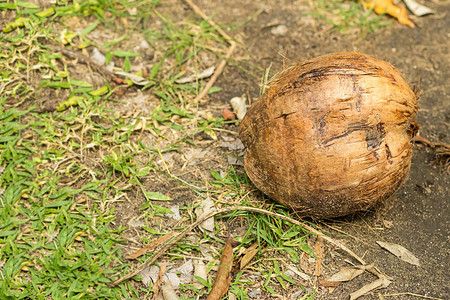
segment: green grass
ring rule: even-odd
[[[139,298],[139,291],[129,282],[112,289],[107,286],[113,275],[122,274],[128,267],[123,261],[119,245],[123,228],[112,229],[111,222],[115,219],[113,202],[127,191],[118,187],[118,183],[140,185],[140,178],[150,172],[152,158],[162,151],[177,149],[178,140],[161,150],[144,146],[140,141],[130,142],[138,122],[121,117],[105,107],[107,102],[114,101],[110,96],[116,91],[107,81],[105,86],[95,86],[83,80],[74,79],[65,62],[60,63],[63,55],[48,45],[57,43],[75,51],[97,43],[88,38],[88,34],[99,27],[120,31],[116,26],[119,18],[129,18],[133,25],[119,38],[98,46],[105,50],[107,60],[116,60],[126,73],[130,71],[130,59],[138,55],[118,48],[132,29],[141,32],[151,42],[157,40],[161,53],[146,79],[150,82],[144,87],[162,99],[150,118],[158,123],[149,123],[149,129],[157,136],[161,134],[157,124],[182,131],[185,127],[172,120],[173,116],[183,119],[194,118],[179,103],[179,96],[196,94],[202,85],[195,87],[177,84],[173,81],[184,73],[179,69],[203,49],[203,39],[219,39],[204,22],[177,27],[161,15],[154,12],[157,2],[142,1],[137,14],[131,16],[128,12],[132,5],[127,1],[100,1],[61,3],[44,12],[33,4],[23,1],[11,2],[0,2],[0,11],[11,16],[11,22],[4,25],[0,40],[1,49],[0,148],[0,299],[42,298],[63,299],[98,299]],[[43,91],[51,89],[63,99],[52,112],[38,112],[36,103]],[[164,37],[153,32],[151,28],[136,28],[143,20],[157,17],[164,22]],[[69,18],[87,18],[91,23],[78,34],[63,22]],[[106,149],[108,154],[99,160],[104,163],[100,168],[92,167],[86,157],[97,149]],[[163,75],[161,68],[167,58],[175,59],[178,67]],[[195,37],[187,33],[191,26],[198,26],[202,35]],[[201,123],[196,131],[208,130],[208,124]],[[38,86],[32,82],[33,78],[42,78]],[[158,214],[157,205],[153,205],[152,215]],[[137,161],[136,156],[147,156],[141,161]],[[182,142],[189,136],[183,135]]]
[[[179,207],[185,221],[176,227],[159,230],[152,222],[170,212],[166,204],[173,200],[165,190],[152,190],[144,183],[149,177],[164,178],[166,183],[185,190],[198,199],[213,198],[218,206],[237,205],[257,206],[286,215],[290,214],[284,207],[261,201],[265,197],[255,190],[242,167],[224,166],[220,169],[204,170],[206,175],[202,181],[187,180],[170,168],[162,158],[165,153],[191,147],[203,148],[197,137],[202,135],[214,144],[220,134],[229,132],[224,119],[204,116],[192,101],[204,87],[205,81],[181,84],[175,81],[189,72],[204,70],[202,55],[218,60],[226,53],[227,45],[221,36],[205,21],[192,14],[181,22],[166,17],[158,1],[125,1],[119,0],[59,1],[47,10],[29,2],[0,0],[0,14],[5,17],[0,38],[0,299],[138,299],[153,292],[152,287],[145,290],[139,282],[139,276],[112,289],[105,284],[128,272],[137,263],[123,260],[121,246],[127,243],[122,225],[117,218],[117,203],[131,197],[140,197],[144,200],[138,212],[146,224],[139,229],[147,234],[140,236],[140,243],[145,244],[168,232],[181,230],[194,221],[193,212],[197,204],[187,201]],[[241,243],[236,252],[257,242],[260,247],[251,271],[261,274],[263,292],[270,294],[289,291],[298,283],[286,274],[284,262],[299,266],[301,254],[315,257],[310,245],[310,234],[302,228],[274,218],[249,212],[236,212],[217,218],[215,236],[197,233],[198,242],[216,245],[218,255],[224,243],[225,223],[242,222],[248,227],[245,235],[234,238]],[[122,71],[143,79],[145,83],[137,84],[127,78],[122,85],[110,81],[94,82],[76,72],[76,67],[82,65],[87,73],[86,63],[64,53],[60,49],[87,56],[93,47],[100,49],[108,62],[112,62]],[[114,109],[124,100],[119,92],[125,90],[152,94],[154,109],[148,114],[124,116]],[[367,14],[358,15],[355,5],[347,13],[340,11],[342,20],[334,24],[339,29],[355,26],[371,30],[381,24]],[[133,49],[136,34],[146,40],[153,52],[147,72],[132,70],[141,55]],[[247,270],[241,270],[233,279],[230,289],[239,299],[248,299],[248,293],[259,280],[249,280]],[[184,238],[166,254],[173,262],[187,256],[199,255],[199,246]],[[209,274],[205,289],[197,290],[189,285],[182,285],[183,299],[193,299],[208,292],[213,282],[213,274]],[[39,101],[57,99],[52,107],[43,109]],[[96,39],[97,33],[111,33],[107,38]],[[319,7],[326,10],[335,4],[319,3]],[[142,263],[152,254],[147,254],[137,260]],[[221,87],[213,87],[209,92],[219,92]],[[366,16],[357,22],[354,16]],[[73,28],[74,24],[83,24],[82,28]],[[312,294],[302,299],[314,299]],[[230,63],[242,68],[237,62]]]

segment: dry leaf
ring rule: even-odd
[[[336,287],[341,283],[338,281],[331,281],[320,278],[319,277],[319,282],[321,286],[326,287]]]
[[[175,289],[179,289],[180,287],[181,281],[177,274],[172,270],[171,272],[166,273],[166,275],[164,277],[165,282],[170,282],[172,287]]]
[[[232,240],[228,235],[228,237],[221,256],[220,263],[211,291],[206,300],[220,300],[226,293],[229,287],[231,281],[231,277],[230,273],[232,265],[233,253],[233,249],[231,244]]]
[[[106,61],[106,57],[101,53],[100,52],[96,47],[94,47],[91,53],[91,57],[90,58],[96,63],[100,65],[105,65]]]
[[[195,259],[194,262],[194,276],[204,279],[206,282],[207,280],[207,270],[206,266],[203,262],[203,261],[199,259]],[[198,279],[194,277],[193,281],[193,285],[195,288],[200,289],[204,288],[204,286]]]
[[[239,120],[242,120],[244,117],[247,111],[246,102],[246,97],[235,97],[231,99],[230,102],[236,115]]]
[[[179,297],[177,296],[175,291],[173,287],[170,283],[171,282],[164,282],[166,283],[162,286],[161,290],[164,297],[164,300],[179,300]]]
[[[174,81],[177,83],[187,83],[197,81],[195,80],[206,78],[212,76],[213,72],[214,74],[215,67],[213,66],[211,67],[210,67],[197,74],[193,74],[189,76],[183,77]]]
[[[300,271],[295,267],[291,266],[287,266],[287,268],[296,274],[303,279],[303,280],[308,281],[311,279],[311,278],[312,277],[307,274]]]
[[[420,264],[419,259],[414,256],[411,252],[402,246],[397,244],[385,242],[377,241],[377,242],[380,246],[393,254],[402,260],[413,265],[420,266]]]
[[[235,114],[229,110],[225,108],[223,110],[222,116],[223,115],[224,120],[235,120],[236,118]]]
[[[391,281],[394,280],[391,277],[386,275],[387,274],[382,273],[377,269],[373,263],[362,266],[359,267],[364,268],[365,268],[365,270],[373,274],[379,278],[383,278],[387,279]]]
[[[423,16],[428,14],[432,14],[433,12],[431,9],[425,6],[418,3],[414,0],[403,0],[408,8],[412,11],[414,15],[419,16]]]
[[[126,81],[125,80],[121,78],[115,77],[116,78],[112,78],[112,81],[118,84],[126,84]]]
[[[176,234],[177,233],[174,232],[170,233],[160,237],[152,242],[146,246],[130,254],[125,258],[130,259],[134,259],[145,254],[146,253],[154,249],[160,245],[164,243],[172,237],[176,235]]]
[[[364,286],[360,289],[350,294],[350,300],[354,300],[368,293],[373,290],[377,289],[378,288],[384,288],[388,286],[391,282],[391,281],[385,278],[380,278]]]
[[[185,262],[185,263],[174,270],[176,274],[179,274],[179,278],[181,283],[191,283],[193,278],[193,274],[194,268],[193,261],[194,260],[190,259]]]
[[[131,80],[134,84],[139,85],[146,85],[151,82],[142,77],[134,74],[123,72],[118,71],[114,73],[116,74],[125,77]]]
[[[169,217],[175,220],[181,220],[182,218],[180,214],[180,210],[179,205],[176,205],[169,207],[169,210],[173,213],[168,213],[164,214],[164,215]]]
[[[357,267],[347,267],[343,268],[337,273],[333,275],[329,278],[326,280],[331,281],[349,281],[353,279],[366,271],[364,266],[359,266]]]
[[[202,201],[201,205],[195,209],[195,213],[196,213],[198,219],[215,211],[216,210],[214,204],[214,203],[210,198],[206,198],[206,199]],[[204,221],[198,226],[202,231],[205,230],[208,232],[212,232],[214,229],[214,218],[210,218]]]
[[[252,246],[245,250],[244,254],[245,253],[240,262],[240,270],[242,270],[253,258],[258,252],[259,251],[259,247],[258,243],[254,243]]]
[[[163,276],[165,272],[167,265],[167,263],[162,263],[160,266],[159,272],[158,274],[158,278],[154,285],[153,284],[152,288],[154,292],[153,297],[152,299],[155,300],[157,299],[159,291],[159,289],[163,281]]]
[[[145,287],[149,288],[152,281],[153,281],[151,272],[153,271],[152,268],[158,268],[158,267],[154,265],[150,267],[148,267],[142,270],[139,274],[142,278],[142,283],[143,283]]]

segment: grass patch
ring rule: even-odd
[[[169,195],[179,190],[195,199],[212,198],[218,206],[245,205],[262,207],[284,214],[289,213],[282,207],[262,203],[260,194],[254,190],[242,167],[221,166],[215,170],[203,169],[205,174],[189,177],[188,160],[182,166],[170,165],[170,155],[188,149],[206,149],[218,143],[219,135],[235,133],[222,118],[214,118],[199,109],[200,104],[191,102],[205,86],[203,79],[188,83],[177,83],[177,79],[209,67],[205,61],[217,62],[226,54],[227,44],[208,23],[192,15],[183,21],[175,21],[166,16],[159,1],[59,1],[49,7],[40,7],[27,1],[0,1],[0,14],[5,17],[0,36],[0,299],[48,298],[55,299],[138,299],[153,292],[152,287],[144,288],[137,278],[110,289],[106,283],[128,271],[135,262],[124,261],[122,251],[129,241],[127,223],[121,219],[120,204],[136,202],[136,218],[145,222],[137,228],[142,235],[138,242],[145,244],[164,233],[183,229],[193,220],[194,211],[199,201],[186,200],[179,206],[184,219],[170,228],[164,227],[165,217],[172,212],[168,206],[179,198]],[[264,279],[263,290],[268,293],[289,289],[296,281],[287,274],[281,262],[285,259],[294,265],[299,265],[301,252],[313,257],[308,233],[300,227],[269,217],[246,212],[237,212],[220,218],[214,237],[197,232],[198,243],[217,245],[215,256],[223,243],[224,223],[241,222],[247,223],[246,233],[240,239],[242,249],[257,242],[260,248],[253,271],[260,273]],[[119,83],[108,77],[100,78],[93,76],[96,70],[89,57],[93,47],[104,55],[105,64],[114,63],[115,70],[128,74]],[[172,260],[198,255],[200,246],[184,238],[167,255]],[[243,270],[234,279],[230,290],[241,299],[247,299],[248,287],[257,283]],[[148,109],[148,113],[123,111],[126,93],[152,95],[140,104]],[[191,289],[186,285],[181,288],[193,299],[208,292]],[[150,180],[160,180],[161,186],[151,184]],[[220,87],[214,87],[209,93],[220,91]],[[204,283],[209,289],[212,280]]]

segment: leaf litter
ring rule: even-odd
[[[201,204],[195,210],[195,214],[196,212],[197,219],[199,219],[207,215],[216,211],[214,202],[209,198],[202,200]],[[199,228],[203,231],[205,231],[210,234],[214,231],[214,218],[208,218],[199,225]]]
[[[409,250],[402,246],[397,244],[393,243],[378,241],[377,240],[377,244],[384,249],[388,251],[399,258],[400,259],[408,263],[416,266],[420,266],[420,262],[418,258],[413,255]]]
[[[170,283],[171,282],[167,282],[163,284],[162,288],[161,288],[164,300],[178,300],[179,298],[176,293],[174,288],[173,287]]]
[[[247,111],[246,100],[247,100],[245,96],[240,96],[242,97],[235,97],[230,100],[230,102],[233,108],[234,112],[239,120],[242,120],[244,117]]]
[[[225,246],[224,246],[220,260],[219,267],[214,281],[213,286],[206,300],[219,300],[225,295],[228,290],[231,280],[231,276],[230,272],[232,267],[233,255],[232,238],[228,236]]]
[[[259,251],[259,244],[257,243],[252,244],[249,248],[245,249],[244,254],[241,260],[240,261],[240,270],[244,269],[256,255]]]
[[[165,273],[167,265],[167,263],[162,263],[160,266],[160,268],[158,273],[158,277],[156,281],[153,286],[154,293],[153,294],[152,300],[156,300],[158,296],[160,286],[161,286],[163,280],[163,276]]]
[[[326,280],[331,281],[340,282],[345,281],[349,281],[355,278],[365,272],[365,266],[357,266],[353,267],[346,267],[342,268],[339,272],[333,275],[329,278]]]
[[[194,273],[193,286],[198,289],[201,289],[205,287],[203,284],[199,279],[204,280],[202,281],[207,281],[207,268],[202,259],[194,259],[193,263],[194,267]]]

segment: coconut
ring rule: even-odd
[[[271,80],[265,92],[250,108],[240,126],[239,135],[246,148],[244,156],[244,168],[254,185],[272,199],[292,209],[300,215],[324,218],[342,216],[361,210],[365,210],[388,198],[398,189],[409,173],[412,151],[408,130],[418,111],[418,104],[416,96],[398,70],[389,63],[365,54],[350,52],[343,52],[320,56],[285,69]]]

